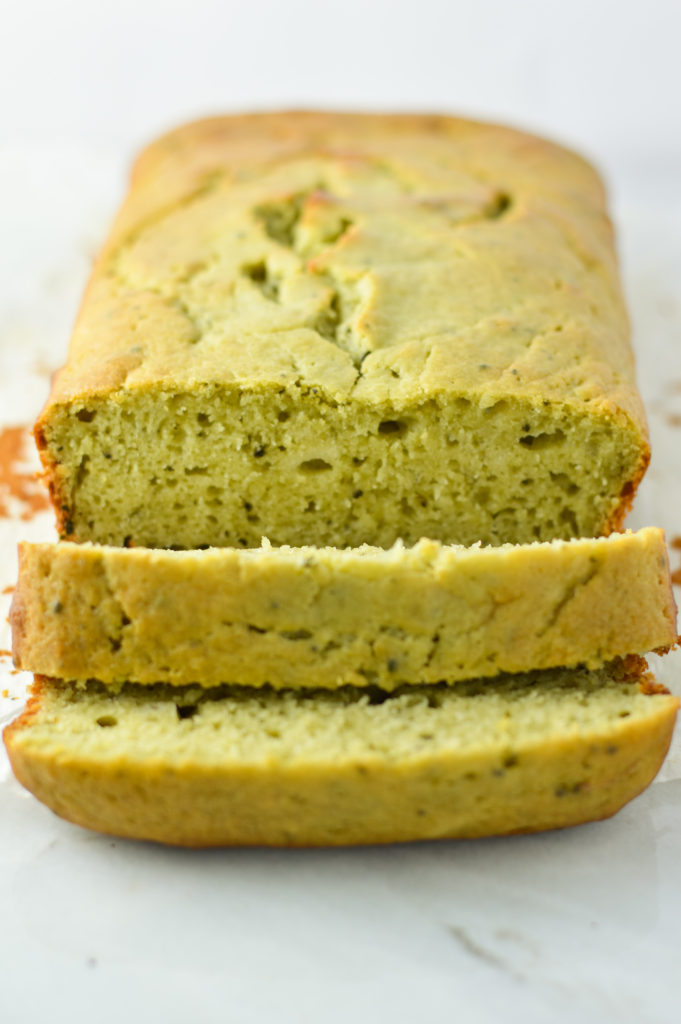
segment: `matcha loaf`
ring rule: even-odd
[[[489,835],[562,827],[609,816],[641,791],[656,775],[670,741],[678,700],[659,690],[639,665],[631,662],[597,670],[556,670],[457,685],[411,687],[389,695],[380,690],[280,691],[222,687],[217,689],[126,686],[116,695],[98,683],[69,683],[39,679],[28,710],[4,732],[16,777],[52,810],[78,824],[117,835],[194,846],[231,844],[326,845]]]
[[[400,537],[409,545],[428,535],[445,543],[494,544],[605,534],[619,527],[648,461],[647,426],[634,382],[627,324],[601,182],[586,162],[562,148],[516,131],[445,117],[287,113],[218,118],[180,128],[146,149],[135,167],[131,191],[94,269],[64,367],[35,429],[62,536],[73,540],[150,547],[258,546],[263,535],[277,545],[390,546]]]
[[[377,685],[389,691],[403,683],[458,682],[465,679],[558,666],[599,666],[619,655],[641,653],[676,642],[676,615],[662,530],[650,529],[603,538],[551,542],[522,546],[454,548],[423,540],[410,550],[398,545],[391,549],[216,549],[186,552],[69,544],[21,544],[19,577],[11,614],[16,667],[59,678],[95,678],[106,683],[233,683],[280,688]]]

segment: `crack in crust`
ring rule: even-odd
[[[361,188],[347,197],[335,194],[333,184],[320,173],[308,188],[258,202],[248,210],[248,218],[263,237],[256,257],[241,264],[234,276],[227,267],[230,294],[238,291],[238,275],[252,284],[269,307],[278,306],[282,312],[287,305],[284,293],[307,279],[318,296],[309,312],[302,310],[301,324],[349,354],[360,377],[362,362],[378,346],[366,318],[371,292],[371,270],[339,274],[333,263],[333,254],[343,252],[355,240],[363,240],[370,231],[377,211],[380,218],[402,206],[413,216],[415,210],[422,209],[427,219],[433,215],[449,232],[478,220],[497,220],[505,215],[513,203],[507,191],[475,185],[481,192],[474,201],[464,195],[424,196],[414,192],[389,165],[381,164],[381,173],[392,186],[387,197],[378,202],[363,195]],[[106,263],[118,289],[152,292],[183,316],[191,327],[189,343],[199,342],[214,323],[206,323],[204,304],[192,295],[192,288],[199,278],[220,272],[223,262],[219,254],[197,260],[173,275],[173,288],[164,280],[132,273],[128,262],[135,249],[168,222],[199,204],[218,201],[221,187],[229,180],[225,172],[212,171],[192,192],[136,224],[106,256]],[[292,259],[276,267],[282,248]],[[397,251],[400,260],[414,258]],[[279,329],[273,323],[267,329],[276,334]]]

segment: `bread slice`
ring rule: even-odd
[[[374,549],[216,549],[195,552],[97,547],[69,543],[20,545],[20,571],[11,614],[15,661],[19,668],[59,678],[94,678],[107,683],[193,683],[212,686],[225,682],[285,688],[376,684],[387,690],[405,683],[457,682],[464,679],[557,666],[598,666],[618,655],[644,652],[676,642],[676,615],[662,530],[649,529],[602,538],[496,548],[451,548],[423,539],[413,548]]]
[[[426,535],[453,544],[521,542],[603,534],[619,527],[649,458],[644,412],[633,381],[632,356],[602,184],[584,160],[552,144],[508,129],[442,117],[291,113],[219,118],[187,126],[152,144],[135,166],[130,194],[96,265],[73,337],[68,363],[58,376],[36,432],[63,538],[121,545],[173,547],[258,546],[264,534],[276,545],[390,546],[400,537],[409,545]]]
[[[667,750],[679,701],[656,687],[641,665],[633,661],[598,670],[556,670],[446,686],[415,686],[388,694],[381,690],[293,691],[222,687],[217,689],[125,686],[117,696],[101,685],[38,679],[28,710],[4,732],[16,778],[56,813],[80,825],[117,835],[192,846],[233,844],[328,845],[491,835],[562,827],[609,816],[637,794],[654,778]]]

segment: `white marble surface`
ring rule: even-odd
[[[335,851],[181,851],[103,838],[61,822],[19,787],[0,752],[0,1021],[11,1024],[35,1021],[268,1024],[375,1022],[597,1022],[601,1024],[673,1024],[681,1018],[681,737],[679,731],[658,781],[610,822],[532,837]],[[514,4],[515,49],[505,50],[511,30],[507,6],[485,0],[477,14],[434,2],[417,5],[433,18],[410,31],[416,5],[366,7],[366,30],[377,45],[361,44],[352,83],[337,75],[360,4],[322,4],[305,28],[302,4],[261,4],[244,14],[233,4],[198,3],[186,37],[195,44],[197,26],[218,23],[204,50],[189,47],[180,65],[184,5],[103,2],[97,26],[87,21],[85,3],[67,4],[62,27],[54,6],[28,2],[11,12],[0,77],[0,97],[15,96],[0,151],[0,427],[30,424],[46,394],[51,371],[61,362],[89,261],[120,195],[130,151],[141,137],[198,110],[288,102],[458,107],[539,127],[590,150],[609,171],[642,386],[650,417],[655,455],[630,524],[661,523],[671,537],[681,535],[681,414],[681,154],[678,129],[679,75],[671,66],[679,4],[591,4],[588,43],[580,35],[588,13],[584,5]],[[50,514],[24,521],[17,502],[11,518],[0,519],[0,592],[15,580],[17,539],[53,537]],[[26,680],[0,655],[0,720],[7,721],[20,707]],[[291,59],[325,12],[334,11],[334,31],[324,31],[327,64]],[[655,666],[660,679],[681,694],[681,653]],[[244,76],[261,40],[270,74]],[[8,648],[8,593],[0,596],[0,649]],[[481,53],[501,71],[495,86],[479,67]],[[407,76],[392,60],[412,52],[414,73]],[[547,41],[561,59],[531,62]],[[582,72],[579,87],[567,88],[576,53]],[[630,97],[621,107],[610,93],[612,81]],[[221,38],[232,62],[217,69]],[[527,14],[525,35],[518,30],[518,12]],[[681,567],[681,551],[672,551],[672,568]],[[34,56],[28,72],[21,53]],[[622,15],[611,26],[606,12]]]

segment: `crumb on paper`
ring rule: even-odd
[[[49,507],[48,497],[34,470],[22,466],[26,461],[31,444],[30,437],[30,428],[23,426],[13,426],[0,429],[0,517],[7,517],[11,516],[10,501],[18,502],[21,509],[18,517],[23,521],[28,521]]]

